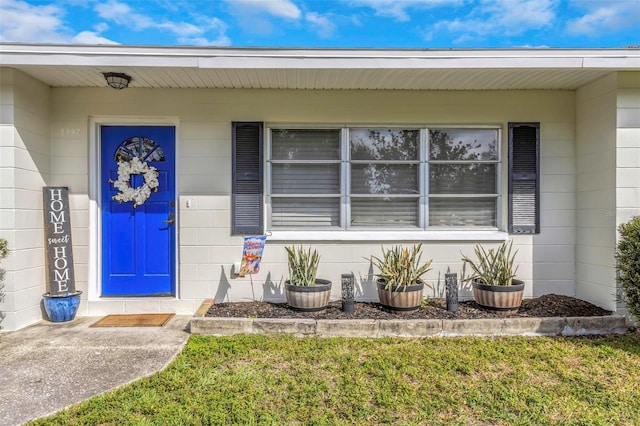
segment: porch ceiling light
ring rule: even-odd
[[[103,74],[109,87],[119,90],[127,88],[132,79],[129,75],[122,73],[107,72]]]

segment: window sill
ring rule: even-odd
[[[387,241],[469,241],[473,242],[480,241],[504,241],[508,239],[508,233],[503,231],[493,230],[444,230],[422,231],[315,231],[294,230],[296,231],[271,231],[268,235],[268,240],[275,241]]]

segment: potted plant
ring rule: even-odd
[[[289,280],[285,281],[285,294],[288,305],[297,310],[308,312],[312,312],[321,311],[325,309],[329,302],[331,291],[331,281],[316,278],[320,257],[315,249],[312,251],[311,247],[305,250],[302,246],[293,246],[289,247],[285,247],[288,257]]]
[[[375,274],[378,278],[377,286],[380,303],[388,310],[402,312],[409,312],[418,309],[422,300],[423,290],[425,285],[431,288],[430,284],[424,282],[421,277],[430,270],[432,260],[421,262],[421,243],[409,249],[396,246],[388,250],[382,249],[383,254],[382,258],[373,256],[369,259],[379,272]]]
[[[509,315],[517,312],[521,304],[524,290],[524,283],[515,278],[518,267],[514,267],[517,250],[512,253],[512,241],[502,243],[497,249],[486,249],[477,243],[474,247],[477,262],[462,254],[462,260],[472,269],[472,275],[463,281],[472,281],[474,298],[477,304],[482,308],[504,314]]]

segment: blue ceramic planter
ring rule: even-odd
[[[61,296],[48,293],[43,294],[45,310],[51,322],[66,322],[74,319],[80,303],[80,296],[83,291],[76,291],[76,292]]]

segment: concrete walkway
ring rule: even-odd
[[[99,317],[79,317],[67,323],[52,323],[44,321],[18,331],[0,333],[0,425],[18,425],[34,419],[52,414],[68,406],[153,373],[163,368],[181,351],[189,336],[187,329],[191,316],[176,316],[164,327],[89,328]]]

